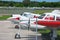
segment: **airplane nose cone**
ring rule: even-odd
[[[19,16],[18,18],[17,16],[16,20],[20,20]]]

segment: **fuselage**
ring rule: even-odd
[[[44,19],[42,20],[38,20],[37,23],[39,25],[41,25],[49,27],[56,28],[60,27],[60,15],[58,14],[50,13],[46,13],[45,16],[40,17]],[[35,23],[36,23],[36,22],[35,21]]]

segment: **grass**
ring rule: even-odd
[[[49,33],[51,31],[48,29],[39,29],[38,32],[43,34],[44,33]],[[58,31],[57,29],[57,34],[60,35],[60,28]]]
[[[48,12],[52,12],[52,10],[36,10],[32,13],[41,14]]]
[[[50,30],[48,29],[39,29],[38,32],[42,34],[42,36],[46,38],[46,40],[49,40],[50,39],[49,34]],[[58,35],[56,40],[60,40],[60,29],[58,30],[57,31],[57,35]]]
[[[60,35],[60,30],[57,30],[57,34]]]
[[[5,20],[11,16],[9,15],[4,15],[0,17],[0,20]]]
[[[48,29],[39,29],[38,32],[41,33],[49,33],[51,31]]]

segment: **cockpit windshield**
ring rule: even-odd
[[[23,15],[27,17],[29,15],[25,14]]]
[[[22,15],[23,15],[23,13],[19,14]]]
[[[44,14],[43,14],[38,17],[40,19],[41,19],[46,15]]]

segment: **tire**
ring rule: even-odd
[[[17,29],[19,29],[19,26],[17,25],[14,27]]]
[[[21,38],[19,34],[16,34],[15,37],[15,39],[20,39]]]

